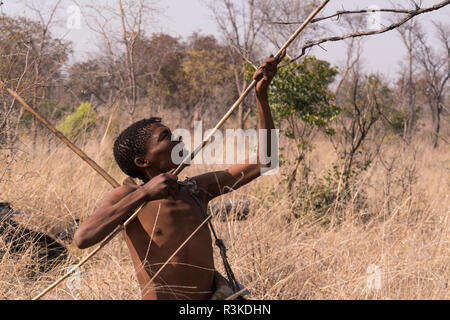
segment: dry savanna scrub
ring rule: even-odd
[[[364,206],[353,198],[333,204],[323,213],[314,212],[315,208],[307,205],[310,195],[307,188],[287,192],[284,173],[289,172],[289,165],[283,166],[275,176],[263,176],[243,188],[213,200],[216,204],[227,199],[249,199],[251,204],[248,218],[243,221],[214,219],[216,230],[226,243],[230,262],[238,280],[251,291],[250,299],[449,299],[450,258],[449,186],[450,150],[444,145],[434,150],[426,141],[418,141],[403,149],[395,139],[384,144],[378,157],[384,161],[375,161],[352,182],[353,194],[364,194]],[[111,188],[109,184],[63,145],[43,133],[34,152],[29,136],[21,136],[15,150],[1,150],[1,168],[0,200],[10,202],[13,208],[23,212],[15,217],[21,224],[53,235],[71,224],[78,218],[83,219],[93,212]],[[120,234],[81,269],[79,288],[65,281],[47,295],[44,299],[140,299],[140,293],[133,266],[125,243]],[[1,261],[0,266],[0,299],[31,299],[88,253],[89,249],[81,251],[68,240],[68,260],[45,274],[33,269],[33,245],[19,254],[8,253],[7,244],[0,236]],[[111,134],[106,139],[87,137],[78,141],[79,146],[119,181],[125,177],[114,164],[111,148],[113,139]],[[310,180],[317,179],[338,159],[328,141],[322,137],[314,142],[315,148],[307,157],[311,171]],[[199,165],[189,167],[182,173],[181,178],[220,167]],[[219,254],[215,250],[215,264],[223,272]],[[301,187],[303,182],[300,173],[295,184]],[[180,124],[175,122],[167,124],[173,128]]]

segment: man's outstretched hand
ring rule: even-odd
[[[256,89],[256,94],[266,93],[269,85],[275,75],[277,71],[277,67],[281,60],[285,57],[286,53],[286,49],[284,49],[281,54],[278,58],[273,57],[273,55],[270,55],[259,68],[258,68],[253,76],[253,80],[257,80]]]

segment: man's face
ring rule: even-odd
[[[176,168],[178,165],[174,163],[171,158],[172,149],[181,141],[172,141],[172,134],[169,128],[164,125],[160,123],[151,123],[150,126],[153,133],[151,137],[147,140],[147,152],[145,158],[149,163],[151,168],[163,172],[167,172],[174,168]]]

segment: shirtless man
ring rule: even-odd
[[[198,195],[199,202],[184,188],[179,187],[176,176],[168,173],[176,167],[171,158],[171,151],[180,141],[172,141],[171,130],[153,118],[139,121],[133,124],[121,133],[114,144],[114,156],[120,168],[128,175],[143,180],[144,184],[137,186],[123,185],[113,190],[94,213],[84,220],[75,233],[74,240],[77,246],[83,250],[101,241],[120,224],[124,223],[142,203],[148,202],[138,216],[124,229],[123,234],[129,248],[140,286],[143,299],[210,299],[212,292],[214,276],[213,249],[210,232],[206,224],[188,242],[152,282],[151,278],[180,245],[205,219],[204,213],[210,200],[222,194],[240,187],[260,176],[263,167],[270,167],[270,163],[263,165],[258,158],[256,163],[235,164],[222,171],[210,172],[193,177],[201,191]],[[255,90],[259,119],[259,129],[267,129],[267,149],[270,154],[270,133],[274,126],[268,102],[268,87],[277,70],[277,66],[285,53],[278,59],[269,56],[253,77],[258,80]]]

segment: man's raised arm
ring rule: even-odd
[[[255,89],[259,120],[258,124],[258,128],[266,137],[264,140],[265,144],[259,141],[260,135],[258,133],[258,141],[257,162],[252,164],[247,158],[246,163],[232,165],[225,170],[205,173],[194,177],[198,185],[206,190],[210,193],[209,200],[224,193],[234,190],[248,183],[261,175],[262,169],[271,167],[272,163],[267,163],[260,158],[260,148],[262,147],[268,159],[273,159],[274,156],[278,157],[278,154],[274,155],[271,154],[272,149],[278,150],[278,146],[272,146],[272,140],[271,136],[273,133],[272,129],[275,129],[268,101],[268,88],[270,83],[277,71],[277,66],[286,53],[285,50],[277,60],[272,55],[258,68],[253,77],[257,82]]]

